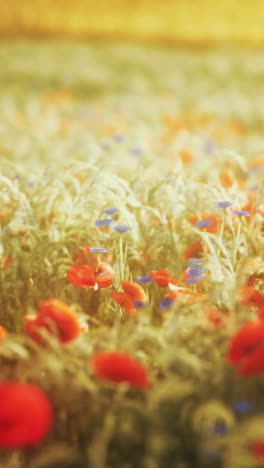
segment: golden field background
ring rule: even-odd
[[[264,43],[264,0],[222,0],[218,1],[206,0],[65,0],[0,0],[0,35],[4,37],[25,35],[30,36],[67,36],[77,38],[116,38],[146,40],[159,40],[175,42],[198,43],[232,42],[245,43],[256,45]]]

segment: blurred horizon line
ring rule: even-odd
[[[88,0],[10,0],[1,6],[0,27],[0,39],[20,37],[37,38],[62,38],[90,40],[122,40],[165,43],[198,46],[205,46],[219,44],[264,45],[264,0],[222,0],[216,3],[209,0],[99,0],[95,1]]]

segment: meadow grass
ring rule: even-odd
[[[43,443],[33,449],[1,450],[0,465],[9,468],[89,467],[94,468],[241,468],[262,466],[250,450],[250,442],[264,437],[263,406],[264,375],[242,377],[227,363],[226,354],[230,339],[245,321],[256,317],[256,308],[240,305],[238,290],[249,275],[263,273],[264,238],[263,233],[263,162],[251,167],[251,160],[263,154],[263,51],[221,47],[198,50],[161,47],[152,48],[121,43],[35,42],[19,40],[1,42],[0,97],[0,225],[1,293],[0,322],[9,332],[0,347],[1,379],[35,383],[49,396],[55,411],[54,427]],[[55,297],[71,305],[88,329],[78,340],[63,346],[53,336],[40,346],[29,338],[24,331],[24,316],[37,310],[39,302]],[[167,269],[182,286],[209,295],[206,303],[177,300],[167,309],[160,308],[160,302],[169,289],[163,289],[153,282],[144,286],[149,303],[135,314],[128,314],[110,298],[109,290],[121,290],[120,281],[134,281],[152,270]],[[87,364],[94,351],[113,349],[128,352],[141,361],[150,373],[151,387],[144,391],[100,381]],[[67,280],[67,271],[74,262],[74,253],[87,245],[106,248],[108,253],[97,254],[116,271],[113,287],[95,291],[78,288]],[[188,267],[183,251],[194,241],[200,241],[205,249],[201,261],[205,276],[196,284],[183,284],[182,272]],[[132,230],[123,233],[95,226],[95,221],[105,217],[103,209],[117,207],[114,224],[128,225]],[[190,222],[190,214],[200,219],[203,213],[219,214],[219,226],[212,234]],[[203,314],[207,306],[230,312],[219,328]],[[232,209],[243,210],[253,192],[256,196],[250,216],[233,215]],[[234,404],[245,400],[251,402],[253,408],[243,413],[234,410]],[[232,201],[232,208],[217,208],[217,202]],[[256,289],[263,292],[263,282],[257,282]],[[227,171],[230,181],[222,183]]]

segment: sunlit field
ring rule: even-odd
[[[225,41],[246,44],[259,45],[264,43],[264,7],[263,0],[222,0],[218,2],[210,0],[101,0],[94,1],[90,0],[13,0],[7,1],[1,0],[0,36],[26,35],[51,37],[96,38],[107,40],[111,37],[115,38],[150,41],[159,40],[192,44],[196,46],[208,43],[221,43]]]
[[[262,49],[247,49],[231,46],[192,48],[163,45],[149,46],[127,42],[35,41],[6,39],[0,43],[0,302],[0,348],[1,370],[0,395],[0,467],[12,468],[258,468],[264,465],[264,200],[263,196],[264,158],[264,57]]]

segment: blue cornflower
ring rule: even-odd
[[[130,231],[132,229],[129,226],[125,225],[116,225],[112,228],[116,231],[122,233]]]
[[[117,134],[113,136],[113,138],[116,142],[120,143],[118,142],[123,142],[125,139],[124,135],[120,134]]]
[[[97,253],[103,253],[108,251],[108,249],[104,248],[100,248],[92,247],[91,249],[90,247],[90,252]]]
[[[201,276],[197,276],[192,278],[187,278],[186,281],[186,283],[193,284],[197,283],[201,280]]]
[[[232,408],[235,412],[240,413],[248,412],[252,410],[253,410],[254,406],[252,402],[248,400],[242,400],[235,402],[232,406]]]
[[[106,219],[98,220],[95,221],[95,226],[99,227],[104,226],[108,226],[112,224],[113,220],[112,218],[108,219],[110,218]]]
[[[136,301],[135,299],[134,304],[136,308],[141,308],[145,306],[146,304],[145,302],[137,300]]]
[[[135,147],[131,149],[131,154],[135,156],[141,156],[143,154],[143,150],[139,147]]]
[[[205,141],[204,146],[204,153],[209,155],[213,153],[215,150],[215,145],[213,141],[214,140],[209,139]]]
[[[201,265],[201,260],[196,258],[189,258],[188,260],[188,264],[191,265]]]
[[[213,225],[213,221],[208,219],[204,220],[198,221],[195,223],[195,227],[196,225],[197,227],[202,228],[210,226],[212,223]]]
[[[235,215],[244,216],[250,216],[251,213],[249,211],[237,210],[233,210],[233,212]]]
[[[218,422],[214,425],[213,429],[213,433],[217,434],[218,435],[222,435],[229,431],[229,429],[225,423],[223,422]]]
[[[137,278],[136,280],[138,283],[142,283],[142,284],[146,283],[153,282],[153,277],[149,275],[145,275],[147,276],[142,276]]]
[[[112,208],[105,208],[103,211],[104,213],[109,215],[116,214],[118,211],[118,209],[114,207]]]
[[[215,205],[219,208],[226,208],[232,206],[232,203],[229,201],[223,201],[219,202]]]
[[[192,277],[193,276],[197,276],[199,277],[203,275],[204,273],[204,271],[202,267],[198,266],[192,266],[187,268],[187,275]]]
[[[171,298],[167,297],[169,298],[165,298],[160,301],[159,305],[161,309],[166,309],[170,307],[173,303],[176,300]]]

